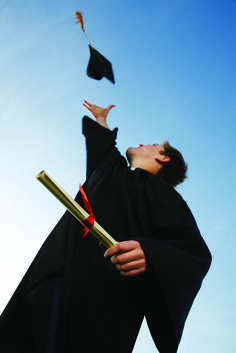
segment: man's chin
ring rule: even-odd
[[[129,147],[126,151],[126,155],[127,159],[129,162],[130,164],[133,156],[134,156],[135,152],[135,150],[138,148],[133,147]]]

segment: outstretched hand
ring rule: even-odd
[[[127,241],[119,242],[113,246],[108,249],[104,254],[104,258],[109,258],[112,263],[116,265],[116,269],[120,271],[121,275],[126,276],[136,276],[142,274],[146,271],[146,260],[144,252],[139,242],[131,240]]]
[[[92,114],[95,119],[99,124],[104,126],[108,128],[108,127],[106,124],[106,119],[109,112],[115,105],[111,105],[106,108],[101,107],[90,103],[85,100],[84,101],[83,106]]]

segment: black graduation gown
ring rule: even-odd
[[[98,240],[89,233],[86,237],[82,239],[82,226],[67,210],[44,243],[2,314],[0,321],[0,352],[5,353],[87,353],[97,352],[131,353],[144,316],[145,316],[155,343],[160,353],[176,353],[186,319],[192,304],[211,263],[211,255],[199,231],[193,216],[186,203],[176,190],[157,177],[142,169],[131,170],[115,146],[116,142],[117,129],[110,131],[89,118],[83,117],[83,133],[86,137],[87,157],[87,180],[83,186],[98,223],[118,241],[134,239],[139,241],[145,253],[147,261],[147,270],[145,274],[134,278],[124,278],[109,261],[103,257],[103,252],[98,245]],[[75,199],[83,206],[80,192]]]

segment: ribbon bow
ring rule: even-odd
[[[79,187],[82,197],[84,204],[86,208],[89,212],[89,216],[82,222],[81,222],[84,226],[83,233],[84,231],[84,235],[81,237],[84,238],[86,236],[89,231],[90,228],[93,227],[95,221],[95,217],[92,211],[92,209],[90,205],[86,195],[81,185],[79,185]]]

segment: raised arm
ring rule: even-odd
[[[92,114],[95,119],[97,123],[106,128],[109,129],[109,128],[106,122],[107,116],[109,112],[115,105],[111,105],[106,108],[103,108],[96,105],[94,105],[84,100],[83,106]]]
[[[112,159],[117,158],[120,154],[116,147],[117,128],[110,130],[106,122],[107,116],[109,112],[115,105],[111,105],[106,108],[103,108],[96,105],[93,105],[86,101],[84,101],[83,106],[92,114],[95,119],[95,121],[88,117],[84,115],[83,122],[83,134],[86,138],[87,160],[87,177],[89,177],[98,166],[99,164],[104,163],[107,158]],[[127,165],[126,161],[123,156],[124,164]]]

